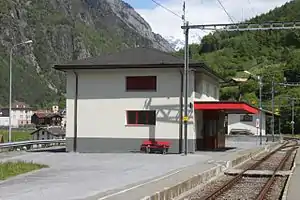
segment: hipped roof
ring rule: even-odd
[[[68,70],[83,69],[134,69],[157,68],[184,68],[184,61],[183,57],[174,56],[170,53],[165,52],[152,48],[139,47],[137,48],[127,49],[119,52],[103,54],[99,56],[95,57],[87,58],[81,60],[77,60],[64,64],[58,64],[54,66],[55,69],[64,71]],[[204,63],[205,62],[194,61],[190,59],[189,64],[190,68],[196,70],[204,70],[218,78],[220,80],[224,80]]]

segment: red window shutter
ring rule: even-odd
[[[156,111],[154,110],[133,110],[129,111],[125,111],[127,112],[126,117],[127,115],[127,124],[130,125],[156,125]]]
[[[135,117],[136,123],[134,124],[138,124],[138,112],[136,111],[135,113],[136,117],[136,119]]]
[[[136,90],[140,91],[145,90],[150,91],[148,90],[156,91],[156,76],[139,76],[135,77],[126,77],[126,90]]]

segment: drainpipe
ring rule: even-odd
[[[179,121],[180,119],[179,124],[179,152],[181,155],[183,148],[183,143],[182,145],[183,139],[183,122],[182,118],[183,114],[183,72],[180,70],[181,79],[180,84],[180,95],[179,108],[180,106],[179,113]]]
[[[75,75],[75,89],[74,106],[74,134],[73,147],[73,151],[76,152],[77,152],[77,119],[78,103],[78,73],[75,71],[73,71]]]

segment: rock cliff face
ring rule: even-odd
[[[159,35],[154,33],[148,23],[129,5],[120,0],[17,0],[13,1],[9,0],[0,0],[0,105],[4,105],[8,103],[8,80],[9,52],[11,47],[15,44],[31,39],[33,40],[33,45],[24,45],[14,48],[13,65],[13,95],[14,99],[26,102],[31,105],[39,105],[44,106],[49,103],[53,103],[60,100],[57,94],[64,93],[65,87],[65,78],[63,73],[57,72],[51,69],[53,64],[86,57],[99,55],[104,52],[112,52],[127,48],[138,46],[154,47],[166,51],[173,51],[171,45],[163,38]]]

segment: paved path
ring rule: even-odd
[[[2,162],[12,158],[21,158],[27,153],[23,151],[12,151],[10,152],[4,152],[0,153],[0,161],[2,161]]]
[[[234,149],[226,152],[202,152],[187,156],[173,155],[157,155],[135,154],[89,154],[40,152],[36,153],[24,153],[16,157],[0,159],[2,161],[12,159],[31,161],[49,165],[50,168],[19,176],[0,183],[0,199],[3,200],[72,200],[108,200],[128,199],[133,200],[153,193],[168,185],[173,184],[219,164],[225,164],[225,161],[232,159],[246,149],[253,148],[250,144],[238,149]]]
[[[299,200],[300,194],[299,190],[300,180],[300,149],[298,149],[297,152],[296,159],[295,157],[296,166],[292,176],[290,182],[287,195],[287,200]]]
[[[204,152],[204,154],[210,155],[211,159],[207,160],[204,162],[199,162],[195,164],[179,170],[175,171],[171,174],[168,174],[163,177],[158,177],[158,180],[153,179],[146,182],[142,182],[137,184],[131,185],[124,188],[96,195],[92,197],[81,199],[79,200],[122,200],[126,199],[135,200],[140,200],[146,196],[151,195],[167,187],[172,187],[176,183],[182,182],[195,175],[201,173],[214,167],[220,165],[226,166],[226,162],[238,156],[242,152],[238,150],[239,151],[223,152]],[[198,155],[190,155],[190,157],[196,156]]]

